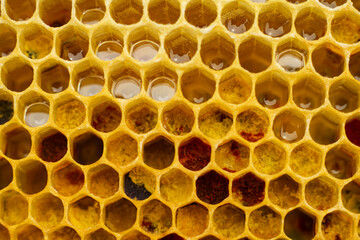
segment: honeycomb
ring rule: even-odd
[[[111,240],[246,239],[345,240],[360,239],[360,176],[359,170],[360,146],[360,0],[94,0],[1,0],[0,45],[0,240]]]

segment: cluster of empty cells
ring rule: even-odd
[[[83,239],[87,240],[144,239],[314,239],[357,239],[360,208],[360,179],[358,174],[360,138],[359,96],[360,92],[360,50],[357,43],[360,39],[360,3],[354,0],[223,1],[135,0],[2,0],[0,26],[1,77],[0,92],[0,239],[39,240]]]

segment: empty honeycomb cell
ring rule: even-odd
[[[251,78],[246,74],[237,70],[230,70],[230,71],[224,74],[221,79],[219,85],[219,91],[220,97],[224,100],[229,103],[236,104],[240,104],[246,101],[250,96],[252,89],[252,87]]]
[[[300,240],[313,239],[316,233],[317,229],[317,224],[316,217],[311,214],[300,208],[296,208],[298,209],[293,210],[286,215],[284,221],[284,231],[287,236],[292,239],[296,240]]]
[[[359,18],[355,18],[351,13],[352,12],[343,12],[342,15],[339,15],[334,18],[331,23],[331,33],[333,37],[334,37],[336,41],[349,44],[353,44],[357,43],[360,39],[360,22]],[[337,1],[332,1],[335,2]]]
[[[235,58],[235,46],[230,38],[226,34],[219,32],[211,33],[205,36],[201,44],[200,52],[203,63],[212,69],[217,70],[222,70],[229,67],[233,62]]]
[[[165,107],[162,114],[162,123],[164,128],[170,133],[176,135],[184,135],[188,133],[192,130],[195,120],[194,113],[192,109],[187,105],[183,103],[179,102],[176,103]]]
[[[15,29],[14,29],[7,24],[3,23],[1,24],[0,25],[0,57],[5,57],[12,53],[16,45],[17,39],[16,33]]]
[[[348,1],[344,0],[320,0],[318,1],[327,7],[331,8],[335,8],[340,6],[346,3]]]
[[[177,28],[169,33],[166,37],[164,43],[164,48],[168,56],[173,62],[178,63],[184,63],[188,62],[193,58],[197,51],[197,40],[193,31],[189,28]]]
[[[309,128],[310,134],[312,138],[316,143],[324,145],[331,144],[337,142],[340,136],[341,130],[338,116],[331,112],[324,110],[326,111],[319,112],[315,115],[312,118],[310,122]]]
[[[128,38],[128,48],[131,56],[136,60],[143,62],[147,62],[155,58],[158,53],[160,46],[159,34],[158,29],[148,26],[145,26],[134,29],[129,35]]]
[[[186,168],[193,171],[198,171],[202,169],[207,166],[210,161],[211,153],[211,146],[207,143],[200,139],[196,137],[194,137],[181,143],[178,150],[179,158],[179,162]]]
[[[145,164],[155,169],[159,169],[160,170],[169,167],[172,163],[174,159],[175,151],[174,143],[170,140],[163,136],[159,136],[155,138],[150,140],[146,140],[146,143],[144,144],[143,155],[143,160]]]
[[[315,178],[307,183],[305,187],[305,198],[308,204],[312,207],[318,210],[325,210],[330,208],[334,206],[338,201],[338,189],[337,185],[334,181],[329,179],[329,178],[321,176],[322,177],[319,177]]]
[[[308,75],[308,76],[301,78],[293,85],[292,90],[293,100],[297,106],[303,109],[310,110],[315,109],[323,105],[325,98],[326,92],[324,83],[317,77],[312,75]]]
[[[351,215],[343,211],[337,210],[327,214],[323,219],[321,223],[321,229],[324,236],[326,240],[335,239],[352,239],[354,234],[354,220]]]
[[[28,218],[28,202],[25,197],[21,194],[13,190],[9,190],[0,194],[0,217],[6,224],[11,225],[16,225],[21,223],[26,219]]]
[[[254,174],[250,172],[249,172],[238,178],[233,181],[232,186],[232,191],[233,197],[235,201],[240,203],[244,206],[253,206],[262,202],[265,196],[265,181]]]
[[[137,216],[137,209],[135,205],[131,202],[128,200],[124,198],[122,198],[110,204],[105,207],[105,224],[111,231],[116,232],[121,232],[126,230],[132,227],[135,223]]]
[[[49,193],[45,193],[41,195],[32,200],[31,209],[31,213],[37,223],[41,226],[45,228],[49,228],[57,226],[62,221],[64,214],[64,207],[62,201],[57,197]]]
[[[290,208],[295,206],[300,202],[301,198],[301,185],[288,175],[284,175],[282,176],[271,181],[270,180],[268,191],[268,196],[272,203],[283,208]]]
[[[63,226],[53,231],[48,234],[48,239],[51,240],[69,240],[67,239],[76,240],[81,240],[80,236],[79,235],[75,230],[70,227],[67,226]]]
[[[327,28],[327,23],[325,14],[319,9],[321,8],[312,8],[308,7],[301,10],[297,15],[295,21],[295,26],[297,33],[305,39],[309,41],[316,40],[322,37],[326,34]]]
[[[180,4],[178,0],[151,0],[148,5],[148,10],[149,18],[153,21],[160,24],[172,24],[176,23],[180,16]]]
[[[195,26],[199,28],[205,28],[211,25],[212,22],[214,22],[217,16],[217,11],[216,6],[212,0],[206,1],[196,0],[192,0],[187,3],[185,11],[185,18],[190,24]]]
[[[51,174],[51,178],[52,184],[56,191],[62,195],[65,196],[70,196],[76,193],[83,187],[84,183],[84,174],[80,167],[70,162],[66,161],[65,162],[58,164],[53,170]]]
[[[105,61],[110,61],[122,55],[123,49],[124,44],[122,35],[114,28],[109,26],[104,26],[98,27],[92,35],[91,40],[91,44],[94,52],[98,58]],[[85,1],[85,3],[87,2],[89,1]],[[97,11],[99,10],[94,10]]]
[[[216,150],[215,155],[215,161],[219,167],[226,171],[231,173],[239,171],[245,168],[249,165],[250,151],[250,149],[246,146],[242,144],[241,144],[235,140],[231,140],[227,142],[220,145],[219,146]]]
[[[196,191],[197,197],[201,200],[206,203],[215,205],[221,202],[229,196],[229,180],[224,176],[213,170],[212,170],[197,178],[196,183]]]
[[[273,238],[279,235],[281,231],[282,220],[280,215],[274,211],[274,210],[267,206],[263,206],[251,212],[249,216],[248,224],[250,232],[254,234],[256,237],[261,238]]]
[[[33,80],[33,68],[25,59],[18,57],[9,60],[2,65],[2,73],[1,78],[3,83],[9,90],[17,92],[21,92],[25,90],[32,84]]]
[[[96,104],[91,105],[95,108],[92,109],[91,118],[91,125],[98,131],[107,133],[112,131],[116,129],[119,125],[120,124],[122,115],[119,106],[113,102],[108,100],[102,103]],[[99,100],[97,101],[95,99],[95,102],[100,102]]]
[[[71,0],[55,1],[55,2],[51,0],[41,0],[39,6],[39,13],[40,17],[44,23],[51,27],[60,27],[66,24],[70,21],[71,17],[72,2]]]
[[[249,30],[252,26],[254,22],[254,12],[252,8],[247,4],[238,2],[237,1],[233,1],[224,6],[221,13],[221,20],[222,24],[226,27],[229,32],[239,34],[244,33]]]
[[[26,224],[18,227],[15,232],[16,232],[16,240],[44,240],[44,235],[42,231],[42,230],[35,226],[30,224]]]
[[[6,227],[1,224],[0,225],[0,239],[5,239],[3,240],[8,239],[10,239],[10,235],[9,231]]]
[[[40,25],[32,25],[28,27],[21,33],[20,42],[20,46],[22,53],[31,59],[38,59],[42,58],[46,56],[51,52],[53,45],[53,38],[52,33],[45,28]]]
[[[88,165],[94,163],[100,159],[103,154],[103,139],[91,132],[85,132],[73,138],[71,151],[73,159],[78,163],[82,165]]]
[[[83,24],[87,24],[90,25],[95,24],[102,20],[105,14],[106,8],[104,1],[105,0],[89,0],[91,1],[85,0],[76,0],[75,5],[75,10],[76,16],[80,22],[81,21]]]
[[[46,62],[39,66],[39,81],[38,83],[43,91],[54,94],[55,93],[59,93],[67,89],[68,88],[70,76],[68,68],[59,62],[55,60],[47,60]]]
[[[326,44],[319,45],[313,50],[312,55],[312,62],[313,66],[316,71],[316,72],[325,77],[326,77],[330,78],[338,76],[343,73],[344,69],[344,56],[341,49],[338,47],[334,45],[329,43],[324,43]]]
[[[170,208],[158,200],[154,199],[155,200],[151,200],[143,205],[140,210],[140,217],[139,221],[140,223],[140,227],[145,231],[154,234],[160,234],[166,232],[172,225],[172,213]]]
[[[347,113],[355,110],[359,108],[360,104],[359,98],[359,94],[360,90],[357,84],[355,84],[352,80],[348,79],[344,79],[336,82],[331,85],[329,92],[329,99],[331,103],[331,104],[336,110]]]
[[[301,70],[306,64],[308,56],[308,50],[305,45],[304,42],[298,41],[298,40],[294,38],[289,38],[291,39],[285,39],[283,43],[279,44],[276,49],[276,60],[279,65],[287,72],[296,72]]]
[[[269,120],[267,114],[263,111],[257,108],[251,108],[242,112],[237,116],[235,125],[237,132],[241,137],[250,142],[255,142],[263,138],[266,134],[268,130],[269,124]]]
[[[21,191],[22,191],[27,194],[34,194],[39,192],[43,190],[47,184],[48,176],[47,170],[45,166],[40,161],[32,160],[28,160],[24,162],[22,162],[18,165],[17,166],[15,174],[17,185]]]
[[[176,216],[176,226],[179,231],[186,236],[190,237],[194,237],[199,235],[203,233],[207,229],[209,222],[209,216],[208,209],[202,205],[195,202],[184,206],[177,209]]]
[[[73,84],[74,88],[80,95],[90,97],[88,96],[93,96],[99,93],[103,88],[105,82],[104,75],[102,68],[95,64],[88,61],[86,61],[76,66],[74,70],[74,75],[76,74],[75,79],[74,77]]]
[[[347,137],[349,141],[355,145],[360,147],[360,117],[358,116],[353,116],[355,117],[351,117],[346,121],[345,126],[345,132]]]
[[[325,158],[325,166],[330,175],[334,176],[335,178],[342,179],[346,179],[351,177],[357,172],[357,168],[358,160],[359,157],[355,150],[350,147],[347,145],[339,145],[329,150]]]
[[[302,143],[294,148],[291,153],[290,158],[290,162],[289,164],[292,170],[293,171],[298,174],[304,177],[309,177],[314,175],[321,169],[322,163],[322,154],[320,150],[316,147],[308,143]]]
[[[114,67],[112,67],[110,74],[108,87],[113,96],[117,98],[124,99],[129,99],[134,97],[140,93],[142,85],[142,82],[139,71],[139,67],[137,65],[133,65],[130,63],[125,64],[120,64],[118,65],[114,64]]]
[[[56,52],[58,56],[65,60],[70,61],[76,61],[84,58],[87,54],[89,46],[89,42],[88,37],[84,29],[77,26],[68,26],[59,32],[56,38]]]
[[[6,123],[11,120],[14,114],[14,109],[13,96],[8,93],[4,91],[0,90],[0,125],[2,125]]]
[[[261,38],[257,37],[252,37],[247,39],[240,44],[238,51],[239,60],[242,67],[252,73],[258,73],[266,70],[270,65],[272,61],[272,50],[268,42]]]
[[[264,6],[259,14],[258,19],[258,24],[261,31],[265,34],[272,37],[280,37],[290,32],[292,23],[292,15],[290,11],[283,5],[278,3],[276,4]]]
[[[256,83],[255,90],[256,97],[259,103],[266,108],[273,109],[281,107],[287,104],[289,96],[289,88],[287,80],[282,77],[280,73],[274,72],[269,73],[262,75],[262,77],[258,79]]]
[[[138,144],[136,140],[128,134],[121,133],[119,134],[115,134],[110,137],[107,143],[107,154],[106,159],[118,166],[124,166],[129,164],[135,160],[137,158],[138,154]]]
[[[30,127],[38,127],[43,125],[47,123],[49,119],[50,113],[49,115],[50,109],[49,103],[48,99],[41,95],[35,92],[30,92],[23,95],[19,98],[18,105],[18,110],[19,118],[24,121],[25,124]]]
[[[112,234],[101,228],[97,230],[90,233],[85,236],[85,240],[116,240],[116,237]]]
[[[37,147],[36,152],[37,150],[37,155],[43,160],[47,162],[56,162],[63,158],[67,152],[68,147],[67,146],[68,143],[67,138],[64,134],[56,130],[51,128],[40,132],[39,135],[38,139],[36,139],[37,143]]]
[[[110,5],[110,13],[115,22],[122,24],[129,25],[139,22],[142,17],[143,13],[143,4],[141,0],[113,0]]]
[[[84,104],[76,98],[68,96],[61,96],[63,97],[57,99],[57,103],[55,103],[55,112],[54,117],[56,125],[61,128],[68,129],[72,129],[78,127],[82,124],[85,119],[86,111]]]
[[[19,21],[24,21],[32,17],[36,9],[36,0],[6,0],[5,5],[6,10],[7,14],[12,20]]]
[[[296,142],[300,140],[304,137],[306,128],[306,120],[302,113],[301,113],[294,109],[290,109],[283,112],[282,112],[275,117],[273,124],[273,130],[276,137],[282,141],[288,143],[292,143]]]
[[[228,203],[223,205],[216,208],[213,214],[212,220],[214,224],[215,231],[219,233],[222,236],[228,238],[233,238],[239,235],[244,232],[245,226],[245,215],[244,211],[231,204]]]
[[[125,234],[121,239],[122,240],[150,240],[150,238],[144,234],[136,230],[132,230],[134,231],[131,231]]]
[[[142,100],[138,100],[138,101],[132,103],[132,105],[127,107],[125,116],[125,120],[128,127],[129,128],[133,131],[138,134],[144,134],[152,130],[157,124],[158,112],[156,107],[150,103]]]
[[[255,157],[253,160],[253,163],[255,167],[259,172],[272,175],[277,173],[281,171],[285,166],[286,162],[286,155],[285,151],[282,147],[277,144],[270,141],[262,144],[256,147],[254,151]]]
[[[354,179],[354,180],[350,182],[344,186],[341,193],[343,206],[348,210],[353,213],[360,213],[360,184],[359,179]]]
[[[88,196],[85,196],[80,199],[69,204],[68,211],[68,217],[73,226],[78,229],[82,229],[91,227],[95,225],[99,222],[100,214],[100,206],[99,202]]]
[[[124,176],[124,191],[127,196],[132,199],[137,200],[144,200],[150,197],[155,190],[156,188],[156,179],[153,173],[146,169],[146,168],[138,166],[134,168]]]
[[[206,136],[217,139],[222,138],[227,135],[231,128],[233,123],[233,118],[231,114],[214,105],[210,105],[205,108],[202,109],[199,114],[198,121],[200,131],[206,135]]]
[[[171,170],[162,175],[160,179],[160,189],[161,197],[167,201],[174,203],[180,203],[186,201],[191,195],[193,191],[192,179],[185,173],[180,170],[176,169],[171,169]]]
[[[89,170],[88,175],[88,188],[91,193],[95,195],[100,197],[105,198],[109,197],[113,195],[118,191],[119,187],[119,175],[114,169],[107,165],[102,164]]]
[[[0,159],[0,190],[8,186],[13,180],[13,169],[10,163],[5,159]]]
[[[360,63],[360,52],[357,50],[356,50],[351,53],[349,63],[349,68],[350,72],[352,75],[356,80],[360,80],[360,73],[359,69]]]
[[[170,234],[164,237],[159,239],[160,240],[184,240],[184,238],[180,236],[175,233],[171,233],[173,234]]]
[[[30,152],[32,144],[31,136],[29,132],[24,128],[19,125],[13,125],[2,130],[1,139],[1,149],[4,154],[8,157],[14,159],[21,159],[26,157]]]

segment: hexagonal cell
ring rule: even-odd
[[[258,22],[260,30],[265,34],[270,36],[273,37],[280,37],[290,32],[291,30],[291,26],[292,18],[291,13],[286,7],[279,3],[268,6],[262,8],[258,18]]]
[[[57,129],[50,128],[39,132],[36,141],[37,141],[36,146],[39,146],[36,150],[38,156],[43,160],[47,162],[56,162],[63,158],[67,152],[68,147],[67,146],[68,143],[67,138],[64,134],[56,130]]]
[[[74,226],[74,227],[83,229],[91,227],[95,225],[99,222],[100,216],[100,205],[97,201],[92,198],[88,196],[85,196],[80,199],[69,204],[68,211],[68,216],[70,221]]]
[[[70,96],[63,96],[59,98],[58,98],[54,108],[55,112],[54,117],[56,125],[61,128],[68,129],[72,129],[78,127],[82,124],[85,119],[86,114],[86,110],[84,104],[76,98],[74,98]]]
[[[275,117],[273,124],[273,130],[276,137],[282,141],[288,143],[292,143],[296,142],[300,140],[304,137],[306,128],[306,120],[302,113],[301,113],[294,109],[290,109],[292,110],[287,110],[282,112]]]
[[[299,41],[295,38],[290,38],[279,44],[276,49],[276,60],[279,65],[287,72],[295,72],[299,71],[305,66],[308,59],[308,50],[305,43],[300,41]]]
[[[119,187],[119,176],[117,172],[112,168],[109,166],[103,164],[89,170],[88,175],[88,187],[90,192],[95,195],[100,197],[105,198],[109,197],[113,195],[118,191]]]
[[[119,31],[113,27],[109,25],[104,25],[94,30],[91,39],[91,45],[94,52],[99,59],[106,61],[110,61],[122,55],[124,44],[123,37]],[[98,8],[93,11],[99,11]],[[85,0],[84,2],[86,3],[89,2]]]
[[[286,215],[284,221],[284,231],[287,236],[292,239],[296,240],[313,239],[316,233],[317,224],[316,217],[307,212],[300,208],[296,208],[298,209],[293,210]]]
[[[240,203],[244,206],[253,206],[262,202],[264,198],[265,194],[265,181],[257,176],[250,172],[249,172],[239,178],[235,179],[232,184],[232,192],[234,200]]]
[[[33,69],[31,65],[24,59],[19,57],[16,57],[4,63],[2,67],[2,73],[1,78],[3,83],[9,90],[17,92],[21,92],[25,90],[32,84],[33,78]]]
[[[325,86],[322,80],[317,77],[312,75],[307,76],[299,80],[293,85],[292,90],[293,100],[297,106],[303,109],[310,110],[315,109],[323,105],[325,99],[326,91]]]
[[[151,200],[142,206],[140,212],[140,218],[139,220],[141,228],[145,231],[154,234],[160,234],[166,232],[172,225],[172,214],[171,209],[164,204],[158,200],[154,199],[155,200]]]
[[[305,187],[305,198],[308,204],[312,207],[318,210],[324,210],[328,209],[332,207],[337,203],[338,199],[338,191],[337,184],[333,181],[326,177],[321,176],[314,179],[308,182]]]
[[[333,37],[334,37],[336,41],[344,43],[351,44],[357,43],[360,39],[360,23],[359,18],[355,18],[354,15],[350,14],[350,12],[345,12],[341,14],[339,14],[332,20],[331,25],[331,33]],[[337,1],[332,1],[335,2]]]
[[[136,221],[137,215],[137,209],[135,205],[128,200],[124,198],[122,198],[110,204],[105,207],[105,225],[112,231],[117,232],[121,232],[126,230],[132,227]]]
[[[121,240],[150,240],[150,238],[144,234],[136,230],[133,230],[129,232],[122,237]]]
[[[4,154],[8,157],[14,159],[21,159],[26,157],[30,152],[32,144],[31,137],[31,136],[27,130],[19,125],[16,124],[3,129],[2,131],[1,138],[1,149]]]
[[[309,129],[310,134],[313,140],[318,143],[324,145],[326,145],[334,143],[339,139],[341,131],[340,126],[339,117],[333,113],[325,110],[316,114],[311,120],[310,122]]]
[[[136,60],[143,62],[147,62],[151,60],[157,56],[160,46],[159,32],[157,28],[153,28],[151,25],[146,25],[135,29],[132,31],[128,37],[128,48],[131,56]]]
[[[0,225],[0,239],[10,239],[10,235],[9,231],[6,227],[1,224]]]
[[[68,239],[75,240],[81,240],[81,239],[78,233],[73,229],[67,226],[63,226],[53,231],[48,234],[48,240],[70,240]]]
[[[136,140],[129,135],[127,134],[119,133],[121,134],[115,134],[110,137],[107,143],[107,152],[106,159],[118,166],[124,166],[129,164],[135,160],[137,158],[138,154],[138,144]]]
[[[344,186],[341,193],[343,206],[348,210],[353,213],[360,213],[360,179],[354,179],[354,180],[350,182]]]
[[[103,143],[102,138],[90,132],[86,132],[76,137],[73,140],[71,151],[72,156],[75,161],[82,165],[88,165],[94,163],[100,159],[103,154]]]
[[[141,134],[147,133],[148,132],[152,130],[157,124],[158,112],[156,106],[155,106],[150,103],[143,100],[138,100],[140,101],[133,102],[132,105],[127,107],[125,120],[127,125],[130,129],[136,133]]]
[[[301,185],[297,183],[294,179],[287,175],[284,175],[280,177],[270,181],[268,191],[268,196],[272,203],[283,208],[290,208],[295,206],[300,202],[301,198]]]
[[[206,1],[206,2],[199,0],[192,0],[187,3],[185,11],[185,19],[191,24],[197,27],[201,28],[205,28],[209,26],[216,19],[217,15],[217,11],[216,6],[212,0]]]
[[[44,240],[44,235],[42,231],[37,227],[33,225],[29,224],[25,224],[18,227],[15,231],[16,240]]]
[[[255,142],[263,138],[266,134],[268,130],[269,124],[269,120],[267,114],[263,111],[257,108],[251,108],[242,112],[237,116],[235,126],[238,133],[241,137],[250,142]]]
[[[360,104],[359,94],[360,90],[359,86],[351,80],[349,79],[344,79],[336,82],[331,85],[329,92],[329,99],[331,103],[331,104],[336,110],[347,113],[355,110],[359,108]]]
[[[247,167],[249,163],[250,155],[250,149],[246,146],[239,143],[235,140],[231,140],[227,142],[222,144],[216,149],[215,156],[215,161],[220,168],[231,173],[239,171]]]
[[[1,24],[0,25],[0,57],[5,57],[12,53],[16,45],[17,39],[16,33],[15,29],[14,29],[7,24],[3,23]]]
[[[198,121],[200,131],[209,137],[218,139],[226,136],[232,126],[233,122],[233,118],[231,114],[214,105],[210,105],[202,109],[201,110],[199,114]]]
[[[119,125],[121,121],[122,115],[121,110],[118,105],[110,100],[102,101],[100,99],[96,100],[96,98],[91,106],[93,107],[91,114],[91,123],[92,127],[96,129],[98,131],[107,133],[112,131],[116,129]]]
[[[210,204],[217,204],[221,202],[229,196],[229,180],[224,176],[213,170],[212,170],[197,178],[196,183],[196,193],[198,198],[204,202]]]
[[[174,143],[170,140],[163,136],[159,136],[155,138],[150,140],[146,140],[146,143],[144,144],[143,155],[143,160],[145,164],[155,169],[159,169],[160,170],[169,167],[172,163],[174,159],[175,152]]]
[[[53,187],[55,188],[57,192],[64,196],[70,196],[76,193],[83,187],[84,183],[84,174],[81,169],[81,168],[74,164],[66,161],[62,163],[61,163],[54,168],[52,173],[51,174],[51,178]]]
[[[144,200],[150,197],[155,190],[156,188],[156,179],[153,173],[152,173],[145,168],[140,166],[134,168],[124,176],[124,191],[127,196],[132,199],[137,200]]]
[[[51,27],[60,27],[68,23],[71,18],[72,1],[70,0],[58,1],[54,2],[50,0],[41,0],[39,6],[39,15],[43,22]]]
[[[141,0],[115,0],[111,2],[110,7],[110,13],[115,22],[122,24],[129,25],[139,22],[143,14],[143,5]]]
[[[201,234],[205,231],[208,226],[209,222],[209,216],[208,209],[202,205],[198,203],[195,202],[179,208],[178,207],[176,214],[176,226],[179,231],[183,234],[189,237],[192,237],[197,236]]]
[[[272,61],[272,50],[268,42],[261,38],[256,37],[252,37],[242,42],[239,47],[238,52],[239,60],[242,67],[250,72],[254,73],[258,73],[266,70],[270,65]]]
[[[289,164],[292,170],[293,171],[298,174],[304,177],[309,177],[315,175],[321,169],[322,163],[322,152],[316,147],[315,147],[311,144],[306,143],[302,143],[294,148],[291,153],[290,158],[290,164]]]
[[[275,143],[274,143],[270,141],[265,143],[264,143],[256,147],[254,151],[255,157],[253,160],[254,165],[259,172],[267,174],[271,175],[279,172],[285,167],[286,161],[286,153],[284,149]]]
[[[180,16],[180,4],[178,0],[151,0],[148,5],[148,10],[149,18],[153,21],[160,24],[172,24],[176,23]]]
[[[273,238],[280,234],[281,230],[282,220],[281,216],[269,207],[268,206],[264,206],[255,210],[250,213],[249,218],[248,224],[250,232],[254,234],[256,237],[269,239],[267,238]]]
[[[184,240],[184,238],[180,236],[175,233],[171,233],[173,234],[170,234],[166,236],[159,239],[160,240]]]
[[[216,208],[213,214],[213,220],[215,231],[219,233],[222,236],[228,238],[233,238],[241,234],[245,229],[245,215],[244,211],[231,204],[228,203],[223,205]]]
[[[357,167],[359,156],[355,150],[350,147],[346,145],[339,145],[329,150],[327,154],[326,153],[325,164],[326,168],[330,175],[334,176],[335,178],[342,179],[346,179],[352,177],[357,171]]]
[[[215,91],[215,84],[214,77],[210,73],[203,71],[199,69],[195,69],[190,71],[183,74],[181,80],[181,90],[184,97],[189,101],[193,103],[198,104],[208,101],[213,95]]]
[[[210,162],[211,152],[211,146],[207,143],[196,137],[194,137],[181,143],[178,150],[179,158],[179,162],[186,168],[193,171],[198,171],[204,168]]]
[[[191,131],[195,121],[195,119],[193,111],[189,106],[183,103],[179,102],[177,102],[176,104],[170,105],[163,110],[162,117],[162,123],[164,128],[170,133],[176,135],[184,135],[190,132]]]
[[[77,0],[75,3],[76,16],[80,22],[81,21],[83,24],[87,24],[90,25],[95,24],[102,20],[105,14],[106,8],[104,1],[105,0]]]
[[[105,230],[101,228],[97,230],[90,233],[85,236],[85,240],[116,240],[116,237],[112,234]]]
[[[31,25],[24,29],[25,30],[21,33],[20,42],[20,46],[22,53],[31,59],[38,59],[42,58],[46,56],[50,53],[52,49],[53,39],[52,33],[40,25]]]
[[[332,78],[338,76],[343,73],[344,69],[344,55],[341,49],[338,47],[334,45],[329,43],[325,43],[325,44],[320,45],[315,48],[312,53],[312,62],[314,69],[315,67],[316,72],[325,77]]]
[[[203,63],[213,70],[222,70],[229,67],[233,62],[235,58],[235,46],[230,38],[226,34],[219,32],[211,33],[206,35],[203,39],[201,45],[200,52]]]
[[[92,61],[85,61],[76,66],[74,70],[73,71],[75,76],[72,83],[74,88],[80,95],[85,96],[93,96],[97,94],[102,91],[105,82],[104,75],[102,68],[101,66],[96,63]]]
[[[0,195],[0,218],[7,224],[11,225],[15,225],[19,224],[28,218],[28,202],[25,197],[21,194],[13,190],[8,191],[4,192]]]
[[[28,160],[24,162],[22,162],[18,165],[17,166],[15,173],[16,183],[20,190],[27,194],[34,194],[39,192],[43,190],[47,184],[47,181],[48,175],[46,167],[41,162],[34,160]]]
[[[324,13],[315,8],[305,8],[299,12],[295,20],[295,26],[298,34],[308,41],[315,40],[319,39],[325,35],[327,30],[327,26],[326,17]]]
[[[39,84],[42,90],[48,93],[58,93],[63,91],[67,89],[69,82],[70,76],[68,68],[55,60],[47,60],[46,62],[41,65],[40,64],[39,71],[39,80],[38,84]]]
[[[321,223],[321,228],[323,236],[324,234],[325,239],[349,239],[353,238],[354,232],[354,221],[352,216],[345,212],[343,211],[337,210],[327,214],[323,219]]]
[[[360,117],[358,116],[353,116],[348,119],[345,124],[345,129],[346,135],[349,141],[355,145],[360,147]]]
[[[348,1],[345,0],[320,0],[318,1],[327,7],[331,8],[335,8],[344,4]]]
[[[187,28],[177,28],[168,34],[165,39],[164,43],[164,47],[166,52],[168,56],[173,62],[178,63],[185,63],[191,60],[194,56],[197,50],[197,40],[194,33],[191,29]]]
[[[12,95],[7,92],[0,90],[0,125],[2,125],[6,123],[11,120],[14,114],[14,100]]]
[[[31,211],[31,213],[35,220],[38,224],[45,228],[50,228],[58,225],[62,221],[64,214],[64,207],[62,201],[57,197],[49,193],[45,193],[41,195],[32,200]]]
[[[6,187],[12,182],[13,178],[13,169],[11,165],[8,160],[0,158],[0,190]]]
[[[30,92],[20,96],[18,103],[18,113],[19,117],[27,126],[32,127],[38,127],[43,125],[47,123],[49,119],[50,115],[50,104],[48,99],[42,95],[34,91]]]
[[[289,88],[288,81],[281,76],[280,73],[275,72],[271,72],[263,75],[257,80],[255,88],[255,92],[257,100],[261,105],[270,109],[273,109],[281,107],[287,104],[289,96]]]
[[[219,85],[219,94],[222,99],[229,103],[236,104],[240,104],[244,102],[250,97],[252,89],[252,85],[251,78],[246,74],[237,70],[231,70],[223,75],[222,76]]]
[[[24,21],[32,17],[36,9],[36,0],[6,0],[5,5],[6,10],[7,14],[12,20],[19,21]]]
[[[161,176],[160,181],[160,189],[161,197],[167,201],[174,203],[180,203],[188,199],[192,194],[193,190],[192,179],[186,174],[180,170],[176,169],[172,169]],[[178,193],[181,192],[181,194]]]
[[[242,2],[233,1],[224,6],[221,13],[221,20],[223,25],[227,28],[229,32],[239,34],[243,33],[249,30],[252,26],[254,22],[254,13],[253,9],[250,8],[250,6]]]
[[[84,58],[87,54],[89,46],[89,42],[88,37],[85,30],[79,27],[69,26],[69,27],[62,29],[58,34],[56,38],[56,52],[58,56],[65,60],[70,61],[76,61]]]

